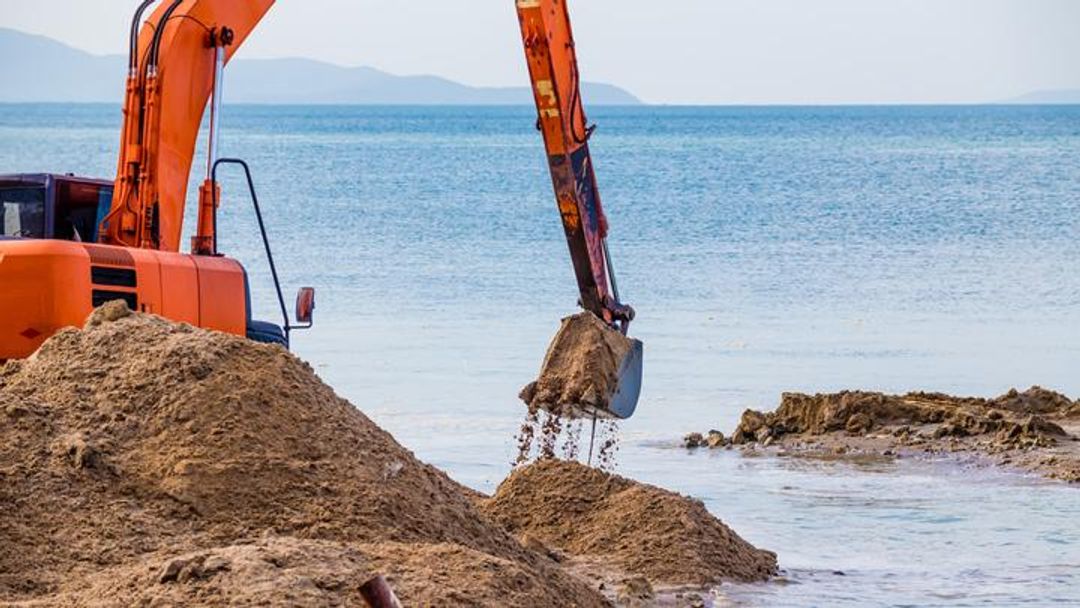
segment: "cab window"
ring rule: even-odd
[[[57,201],[53,234],[53,238],[86,242],[97,242],[98,225],[110,206],[113,187],[90,183],[75,181],[62,180],[57,182]]]
[[[10,237],[44,238],[45,226],[45,191],[43,187],[0,187],[0,204],[2,208],[0,215],[0,235]]]

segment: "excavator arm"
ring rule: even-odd
[[[203,114],[216,83],[220,83],[220,69],[229,60],[273,4],[275,0],[163,0],[139,30],[144,12],[157,0],[143,0],[132,20],[121,145],[112,207],[100,226],[102,243],[179,252],[188,180]],[[216,149],[216,124],[212,125],[207,181],[200,192],[199,225],[193,248],[197,254],[213,253],[213,209],[217,199],[209,184],[209,171]]]
[[[584,109],[575,47],[566,0],[515,0],[538,116],[537,127],[542,132],[557,202],[579,289],[581,306],[625,334],[634,314],[633,309],[620,301],[606,241],[608,227],[598,190],[588,141],[595,127],[589,126]]]
[[[600,198],[588,142],[594,130],[585,116],[575,44],[566,0],[515,0],[527,63],[538,114],[537,127],[542,133],[555,195],[580,294],[579,303],[588,312],[565,318],[547,350],[538,379],[525,387],[520,395],[532,411],[540,407],[560,417],[591,416],[594,431],[597,417],[629,418],[635,412],[640,393],[643,373],[643,343],[626,335],[635,310],[621,302],[607,244],[608,225]],[[591,327],[601,327],[604,331],[596,334]]]
[[[223,68],[273,4],[274,0],[141,0],[132,22],[121,147],[113,200],[99,227],[100,242],[135,249],[179,252],[188,180],[204,111],[212,95],[206,179],[200,189],[196,233],[192,241],[192,263],[206,265],[217,259],[216,214],[219,195],[214,169],[222,162],[244,164],[237,159],[217,159],[217,130]],[[580,341],[566,320],[546,356],[538,386],[546,378],[587,377],[558,369],[563,342],[593,342],[596,346],[589,362],[570,356],[566,361],[592,368],[611,367],[601,385],[561,392],[596,416],[630,417],[636,407],[642,378],[642,344],[626,335],[635,311],[620,301],[606,241],[608,226],[600,198],[588,143],[593,130],[585,117],[577,59],[566,0],[515,0],[538,115],[537,128],[542,132],[556,198],[576,277],[585,325],[603,330],[588,340]],[[200,318],[209,317],[216,305],[245,310],[247,334],[251,332],[250,308],[217,303],[209,284],[197,288],[198,298],[207,297],[205,308],[200,301]],[[284,321],[285,344],[290,324],[264,231],[263,238]],[[248,181],[257,216],[261,218],[249,172]],[[143,15],[156,1],[160,2],[144,24]],[[237,284],[235,268],[227,282]]]

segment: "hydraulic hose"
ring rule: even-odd
[[[580,99],[580,78],[576,65],[572,65],[573,73],[572,77],[573,91],[570,103],[570,130],[575,143],[579,144],[583,144],[587,142],[591,134],[591,132],[587,125],[587,118],[585,117],[583,108],[581,109],[583,122],[586,126],[586,131],[584,136],[579,136],[575,125],[576,121],[576,117],[579,110],[579,105],[582,105]]]
[[[572,92],[570,111],[570,128],[572,136],[576,144],[584,144],[588,142],[596,128],[596,125],[588,126],[588,120],[584,113],[583,103],[581,101],[581,89],[580,76],[575,62],[572,68],[573,94]],[[580,110],[582,114],[582,122],[585,127],[585,132],[583,136],[579,136],[575,126],[577,114]]]
[[[129,39],[129,70],[132,74],[137,68],[137,50],[138,32],[139,26],[142,21],[142,17],[147,8],[158,0],[143,0],[135,12],[131,24]]]
[[[185,0],[173,0],[173,2],[167,9],[158,23],[153,36],[149,50],[147,66],[156,69],[158,62],[160,44],[166,24],[173,14]]]
[[[173,0],[173,3],[170,5],[154,28],[153,36],[151,42],[147,55],[147,59],[143,67],[143,77],[145,78],[149,73],[151,69],[156,70],[157,60],[157,53],[166,23],[173,13],[184,0]],[[140,108],[139,117],[138,142],[141,144],[144,138],[145,116],[145,108]]]

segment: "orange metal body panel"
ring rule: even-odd
[[[167,256],[162,256],[153,251],[139,250],[131,250],[132,257],[137,278],[137,288],[130,290],[138,295],[138,307],[139,311],[163,316],[162,272],[163,258],[184,257],[179,255]],[[173,319],[187,321],[187,319]]]
[[[237,303],[242,311],[246,301],[243,280],[243,273],[238,262],[225,257],[191,256],[197,270],[198,282],[198,308],[200,316],[199,326],[241,335],[246,334],[246,313],[239,316],[234,314]]]
[[[89,276],[89,257],[84,249],[64,241],[27,241],[0,242],[0,289],[3,293],[3,306],[0,312],[0,359],[19,358],[29,355],[48,337],[64,326],[81,325],[91,309],[91,295]]]
[[[196,325],[200,325],[200,314],[199,307],[192,304],[198,301],[199,281],[193,256],[181,255],[176,255],[163,258],[159,267],[161,278],[161,315],[171,319]]]
[[[244,292],[244,274],[239,262],[226,258],[198,258],[184,254],[96,245],[60,240],[15,239],[0,242],[0,291],[3,295],[3,307],[0,313],[0,360],[26,357],[36,350],[45,339],[65,326],[81,326],[97,301],[126,298],[139,310],[156,313],[169,318],[239,335],[245,335],[247,313]]]

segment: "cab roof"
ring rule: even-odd
[[[0,174],[0,185],[36,185],[43,186],[49,181],[70,181],[105,186],[113,185],[113,181],[104,179],[78,176],[70,173],[66,174],[44,173],[18,173],[16,174]]]

